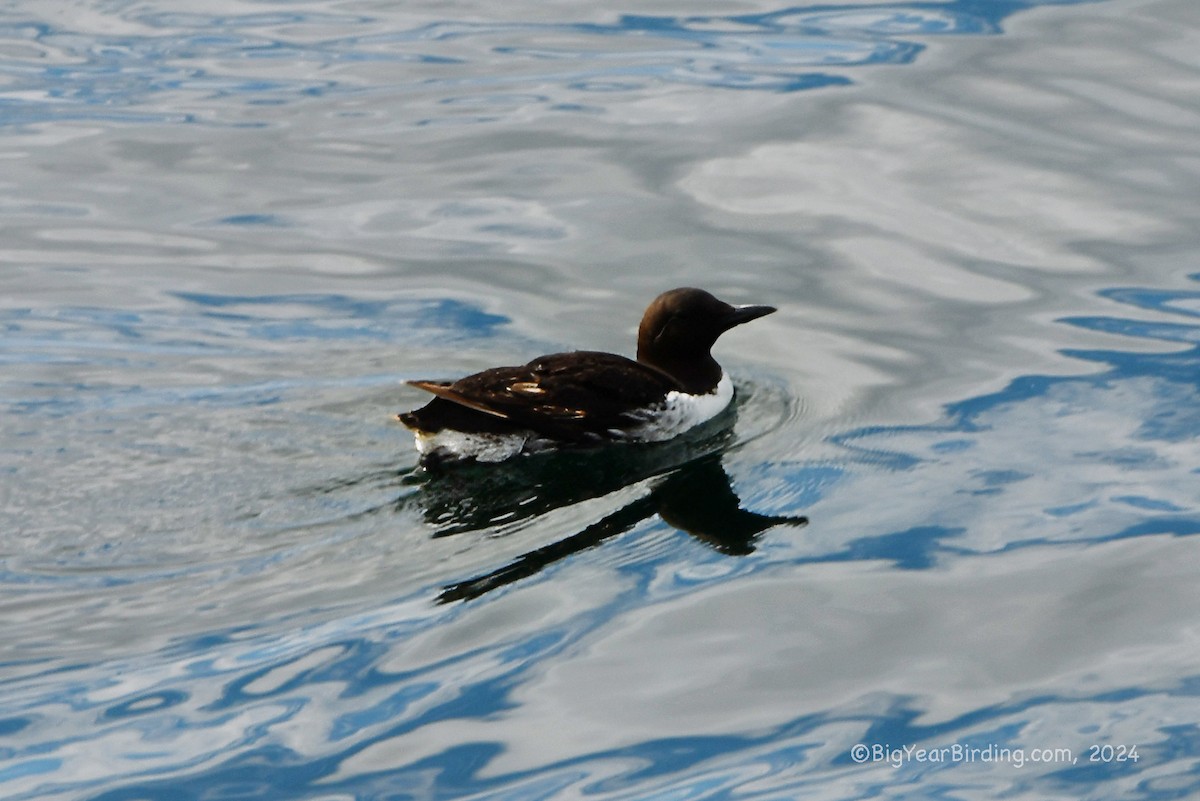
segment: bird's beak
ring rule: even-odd
[[[735,307],[725,316],[725,330],[733,327],[773,313],[777,311],[776,307],[764,305],[747,305],[743,306]]]

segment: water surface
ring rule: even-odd
[[[736,1],[717,9],[658,2],[618,10],[577,4],[141,3],[91,1],[78,5],[13,3],[0,14],[0,364],[0,794],[9,799],[392,798],[1178,798],[1196,794],[1199,647],[1195,633],[1200,344],[1199,14],[1187,0],[769,4]],[[668,447],[427,477],[393,414],[423,401],[403,379],[445,378],[574,346],[630,353],[640,310],[659,290],[698,284],[735,303],[772,302],[781,312],[723,337],[716,354],[739,384],[738,406],[721,424]]]

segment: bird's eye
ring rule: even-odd
[[[666,337],[676,326],[678,319],[678,315],[674,314],[666,321],[655,335],[654,340],[657,343]]]

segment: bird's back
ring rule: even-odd
[[[619,355],[600,352],[582,351],[542,356],[522,366],[492,368],[449,383],[411,382],[438,396],[424,407],[400,417],[404,423],[415,430],[432,434],[447,428],[470,433],[502,433],[525,430],[550,439],[580,442],[618,438],[616,434],[641,420],[639,415],[662,404],[670,392],[680,389],[677,381],[664,372]]]

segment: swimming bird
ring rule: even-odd
[[[729,329],[777,311],[774,307],[761,305],[733,306],[700,289],[685,287],[661,293],[645,310],[638,331],[636,360],[605,352],[577,351],[542,356],[520,366],[492,368],[451,382],[416,380],[406,382],[436,397],[420,409],[396,415],[413,432],[422,462],[430,466],[462,461],[500,462],[521,454],[614,442],[654,442],[668,440],[718,415],[733,399],[733,383],[709,352],[719,336]]]

